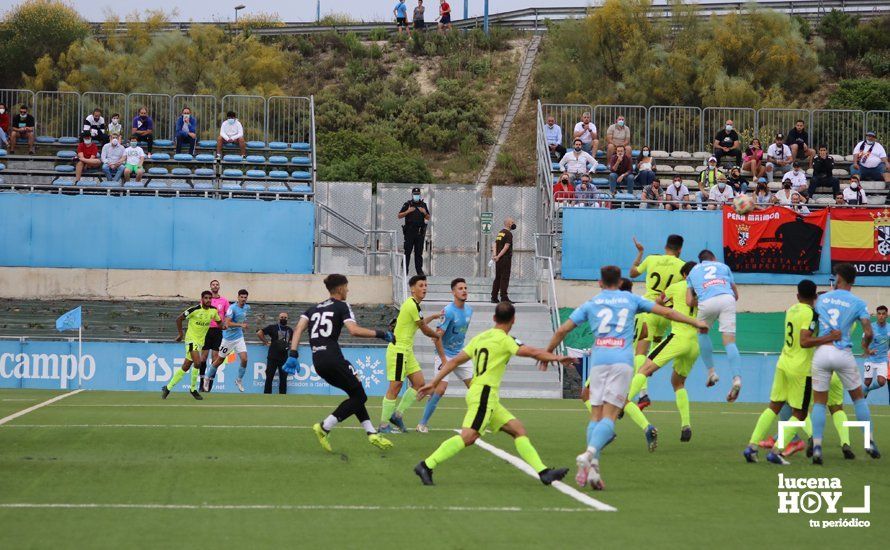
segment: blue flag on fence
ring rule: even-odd
[[[58,331],[73,330],[81,328],[82,316],[81,306],[80,306],[67,312],[59,317],[56,321],[56,327]]]

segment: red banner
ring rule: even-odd
[[[782,206],[775,206],[743,215],[738,215],[731,206],[723,206],[723,227],[724,261],[734,272],[757,272],[799,274],[813,273],[819,269],[824,234],[828,217],[828,209],[804,215]]]

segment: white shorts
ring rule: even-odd
[[[888,364],[887,362],[879,363],[866,361],[864,364],[864,379],[872,379],[876,377],[880,377],[887,378]]]
[[[468,361],[468,362],[458,366],[445,377],[443,381],[448,382],[452,375],[455,374],[460,380],[465,381],[473,379],[474,374],[472,362]],[[434,370],[437,374],[442,366],[441,358],[437,355],[434,361]],[[449,360],[453,358],[446,355],[446,359]]]
[[[233,340],[223,339],[219,349],[219,355],[225,357],[226,357],[233,353],[246,353],[247,351],[245,341],[243,337]]]
[[[698,319],[706,322],[709,327],[713,326],[714,320],[719,321],[719,331],[722,333],[736,333],[736,301],[734,296],[730,294],[723,294],[708,299],[698,304]]]
[[[814,354],[812,364],[812,387],[813,391],[826,392],[830,389],[831,372],[836,372],[845,390],[850,391],[863,386],[857,363],[850,349],[839,349],[832,344],[818,346]]]
[[[624,407],[634,372],[633,367],[627,364],[610,364],[606,365],[598,365],[590,367],[589,382],[590,380],[589,403],[593,406],[599,406],[606,402],[620,408]]]

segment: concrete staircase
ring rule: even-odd
[[[537,303],[535,282],[531,280],[512,279],[509,286],[509,296],[512,301],[519,303]],[[426,301],[451,302],[453,298],[450,286],[453,277],[428,277],[428,290]],[[468,300],[472,303],[477,302],[490,303],[493,278],[476,277],[474,278],[466,278],[469,292]]]

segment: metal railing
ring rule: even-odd
[[[559,313],[559,308],[556,290],[554,266],[552,256],[554,233],[536,233],[534,237],[535,243],[535,284],[537,302],[548,306],[551,320],[551,327],[553,331],[557,330],[561,323]],[[562,342],[556,351],[561,354],[565,352],[565,346]],[[560,383],[562,382],[564,374],[562,365],[560,365],[559,372]]]
[[[537,100],[537,127],[536,142],[537,170],[536,177],[539,194],[539,201],[540,207],[538,219],[539,230],[543,233],[553,232],[552,222],[553,216],[553,191],[552,164],[548,147],[543,130],[545,124],[540,100]]]

